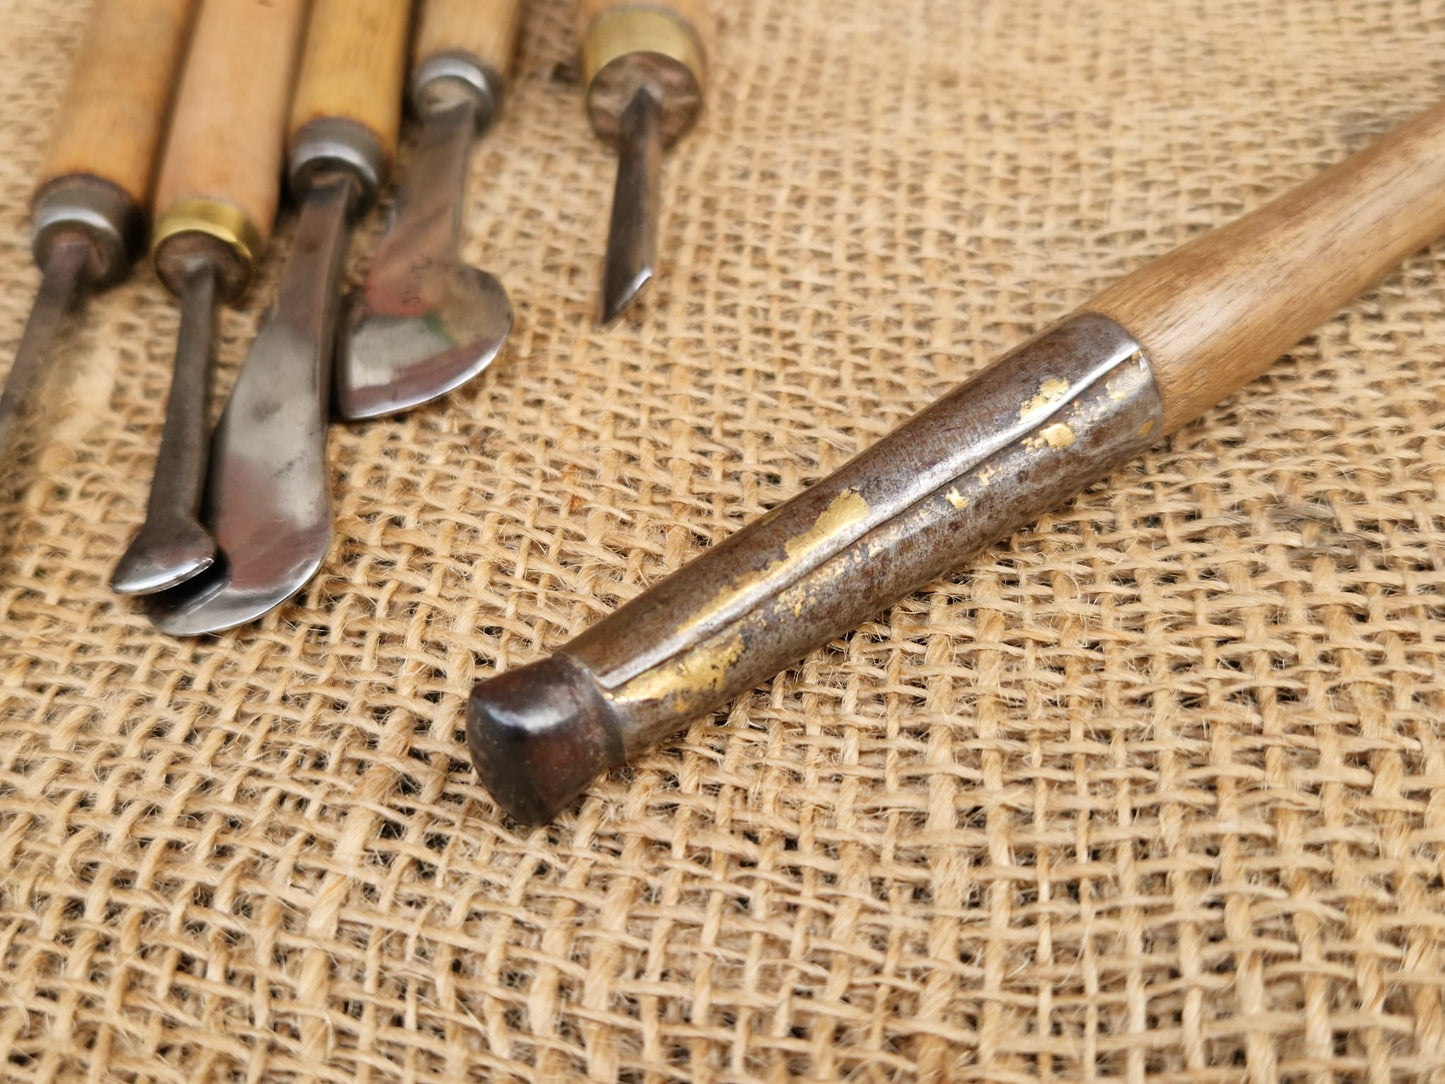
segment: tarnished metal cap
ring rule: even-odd
[[[37,194],[32,207],[32,251],[38,266],[47,266],[50,249],[61,237],[83,235],[91,247],[87,277],[93,285],[105,285],[115,282],[127,272],[133,259],[144,249],[144,214],[121,188],[97,177],[69,174],[46,184]]]
[[[171,292],[179,293],[185,277],[198,258],[207,260],[216,267],[222,294],[229,299],[240,297],[248,285],[263,244],[261,230],[242,209],[228,201],[204,198],[177,201],[155,225],[151,248],[152,259],[158,276]]]
[[[694,123],[701,108],[705,66],[703,44],[687,24],[665,9],[641,5],[612,8],[593,21],[585,37],[582,58],[589,119],[599,135],[612,142],[618,140],[622,115],[638,90],[647,88],[662,106],[661,134],[664,145],[670,145]]]

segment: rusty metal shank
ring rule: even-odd
[[[1086,487],[1145,449],[1160,427],[1163,405],[1141,348],[1117,323],[1096,314],[1082,314],[1040,334],[933,404],[833,474],[731,537],[566,645],[556,656],[478,684],[470,697],[467,729],[472,755],[483,782],[506,810],[524,822],[544,822],[568,804],[593,778],[748,689]]]

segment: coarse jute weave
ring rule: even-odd
[[[178,315],[149,271],[93,301],[56,372],[70,389],[25,490],[0,512],[0,1076],[13,1081],[904,1080],[1406,1080],[1445,1071],[1445,244],[1414,257],[1250,388],[1103,485],[597,785],[555,825],[530,831],[500,816],[464,760],[461,707],[474,679],[539,657],[739,525],[836,466],[938,394],[1127,270],[1313,174],[1439,97],[1445,65],[1445,6],[1429,0],[737,0],[724,10],[707,113],[667,163],[662,278],[638,317],[604,333],[592,324],[614,158],[591,137],[567,70],[571,20],[566,0],[535,0],[525,22],[515,92],[474,160],[466,253],[504,278],[518,311],[510,350],[476,385],[409,416],[334,431],[337,544],[303,597],[250,628],[183,643],[160,636],[106,582],[144,507]],[[15,343],[38,278],[28,256],[25,203],[87,5],[63,0],[0,0],[0,343]],[[222,389],[243,357],[289,238],[284,226],[264,282],[224,323]],[[376,240],[371,221],[355,245],[353,273]]]

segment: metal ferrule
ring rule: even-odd
[[[476,103],[476,131],[484,131],[493,121],[500,107],[505,84],[498,73],[474,54],[463,50],[452,50],[433,54],[415,66],[411,79],[410,100],[417,115],[422,117],[450,110],[469,97]]]
[[[144,245],[144,216],[141,208],[117,186],[97,177],[82,175],[67,175],[52,181],[38,193],[32,207],[32,252],[38,265],[45,267],[52,246],[60,236],[81,233],[93,248],[86,277],[95,285],[105,285],[116,281],[124,275]]]
[[[614,7],[596,18],[588,29],[583,43],[582,64],[589,119],[600,136],[614,143],[618,138],[622,115],[638,90],[648,89],[662,105],[662,140],[668,146],[693,124],[701,107],[705,68],[704,49],[690,26],[667,9],[645,5]]]
[[[484,683],[475,690],[468,723],[473,753],[484,782],[504,806],[524,819],[546,819],[571,800],[592,777],[716,708],[1041,515],[1140,453],[1158,436],[1164,411],[1151,369],[1140,347],[1117,323],[1096,314],[1081,314],[1040,334],[926,409],[829,477],[745,528],[572,641],[555,657]],[[564,701],[573,707],[569,717],[554,710]]]
[[[360,197],[350,213],[360,214],[374,203],[386,174],[389,158],[376,136],[364,125],[348,118],[326,117],[307,122],[293,135],[288,152],[289,183],[297,199],[304,199],[318,175],[341,170],[350,173],[360,184]]]
[[[263,243],[261,230],[240,207],[228,201],[208,198],[180,200],[169,208],[154,226],[151,249],[152,260],[159,276],[168,289],[178,294],[198,259],[212,264],[218,274],[221,294],[227,298],[240,297],[248,284]]]

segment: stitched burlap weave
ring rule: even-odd
[[[514,93],[473,160],[465,253],[506,281],[518,314],[508,352],[473,386],[402,418],[333,429],[336,544],[306,593],[257,624],[197,641],[163,638],[106,581],[144,509],[177,321],[176,305],[148,270],[95,299],[57,355],[46,444],[0,518],[0,1078],[17,1081],[900,1080],[1407,1080],[1445,1068],[1445,246],[1417,255],[1249,388],[1102,485],[596,785],[552,826],[529,830],[499,815],[464,758],[463,699],[476,678],[540,657],[741,524],[822,475],[990,359],[1152,256],[1257,205],[1433,102],[1440,95],[1445,9],[1424,0],[741,0],[724,6],[706,115],[666,162],[661,279],[638,315],[602,332],[593,318],[615,158],[589,132],[569,70],[572,13],[565,0],[535,0],[525,20]],[[0,0],[0,337],[7,365],[38,279],[28,253],[26,201],[87,5],[63,0]],[[284,223],[260,284],[224,317],[218,392],[230,386],[289,243]],[[380,230],[373,215],[352,251],[358,274]]]

